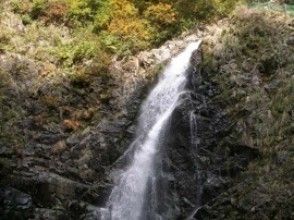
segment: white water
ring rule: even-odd
[[[159,141],[162,136],[165,126],[177,104],[178,98],[181,93],[184,89],[186,82],[186,71],[189,66],[191,56],[193,52],[199,47],[200,41],[191,43],[188,46],[183,52],[173,59],[164,72],[157,85],[151,92],[142,107],[139,122],[139,128],[137,133],[137,137],[144,137],[142,142],[135,151],[133,161],[126,171],[122,173],[119,183],[112,190],[108,204],[111,211],[111,220],[138,220],[142,214],[142,210],[144,202],[148,179],[153,176],[154,168],[154,158],[156,154]]]

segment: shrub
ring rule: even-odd
[[[159,4],[149,6],[144,13],[144,16],[149,20],[159,25],[168,25],[173,24],[175,23],[177,19],[177,15],[171,4],[161,3],[157,3]]]
[[[120,37],[123,39],[131,39],[144,41],[145,40],[150,40],[151,36],[151,34],[148,22],[142,19],[136,20],[135,20],[131,18],[114,18],[109,25],[108,30],[110,33]]]
[[[93,21],[99,7],[104,4],[104,1],[96,0],[65,0],[67,1],[69,5],[69,9],[68,16],[71,22],[76,25],[83,24],[87,23],[89,21]]]
[[[158,45],[170,38],[179,31],[179,25],[177,13],[173,7],[172,4],[163,3],[159,3],[157,4],[153,4],[146,8],[146,9],[143,14],[146,19],[151,23],[153,28],[156,30],[152,33],[154,33],[152,37],[152,43],[156,45]]]
[[[95,54],[96,49],[93,42],[75,42],[67,44],[58,46],[51,51],[55,56],[57,56],[59,64],[68,67],[72,66],[73,64],[81,62],[84,59],[88,59],[92,58]]]
[[[222,15],[220,16],[224,16],[230,13],[235,7],[238,2],[239,2],[241,1],[231,0],[214,0],[214,7],[216,10],[217,14]]]
[[[73,63],[77,63],[82,61],[84,59],[90,59],[94,57],[98,51],[99,49],[96,42],[92,41],[83,41],[73,47],[73,58],[72,56]]]
[[[97,53],[96,53],[94,58],[93,59],[92,65],[90,65],[86,68],[85,73],[91,75],[104,75],[108,73],[108,68],[111,63],[111,55],[108,53],[104,51],[101,50]]]
[[[110,1],[105,1],[98,10],[95,16],[94,21],[94,29],[93,29],[95,33],[98,33],[103,30],[106,30],[112,17],[112,10],[111,6]]]
[[[48,7],[48,1],[44,0],[33,0],[33,5],[31,9],[30,14],[33,19],[36,19],[45,14],[46,10]]]
[[[6,47],[10,42],[12,36],[12,32],[7,29],[6,30],[3,26],[2,29],[0,32],[0,52],[1,54],[4,50],[5,52]]]
[[[108,47],[123,52],[123,53],[129,49],[133,51],[144,48],[148,47],[149,42],[152,38],[152,29],[149,22],[146,19],[140,18],[139,14],[137,9],[133,3],[127,0],[111,0],[105,3],[98,11],[95,19],[94,28],[94,32],[102,34],[102,40],[106,43]],[[113,41],[113,45],[109,44]],[[105,35],[104,30],[106,33]]]
[[[130,46],[127,41],[122,41],[119,37],[108,33],[109,32],[103,31],[100,35],[100,40],[103,48],[107,49],[109,52],[114,53],[120,56],[121,55],[131,55]]]
[[[101,46],[100,38],[95,35],[85,28],[81,28],[74,32],[75,37],[72,41],[68,41],[66,44],[61,41],[56,41],[56,46],[51,50],[51,54],[57,58],[59,64],[66,67],[70,67],[74,64],[81,64],[85,60],[89,60],[94,58],[104,53]]]
[[[46,12],[44,14],[43,18],[46,24],[47,23],[63,23],[66,21],[66,17],[68,13],[69,7],[67,3],[66,2],[58,1],[52,1],[54,2],[49,2],[47,8]]]
[[[89,20],[92,16],[91,17],[91,12],[90,8],[88,8],[84,1],[76,0],[74,2],[73,0],[71,4],[70,5],[69,13],[68,15],[71,21],[74,23],[78,21],[78,22],[82,22],[86,20]]]
[[[31,1],[29,0],[21,0],[23,1],[17,0],[13,0],[12,2],[11,0],[11,5],[13,12],[21,14],[25,14],[31,11],[32,5],[33,5]]]
[[[24,14],[23,16],[22,14],[21,20],[22,18],[22,23],[25,25],[31,24],[32,23],[32,19],[31,18],[28,14]]]

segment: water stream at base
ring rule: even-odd
[[[136,138],[142,139],[136,148],[133,159],[129,166],[121,175],[118,183],[112,190],[106,209],[103,209],[102,219],[121,220],[137,220],[142,219],[143,214],[143,209],[148,182],[154,176],[154,159],[157,152],[160,139],[163,135],[165,127],[173,111],[177,105],[179,95],[183,92],[186,82],[186,71],[190,64],[190,59],[192,55],[193,51],[197,50],[200,44],[200,41],[190,43],[184,51],[170,61],[171,62],[163,73],[158,83],[151,92],[142,106]]]

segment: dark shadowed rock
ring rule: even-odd
[[[288,45],[293,46],[294,44],[294,36],[290,36],[292,37],[289,37],[289,39],[287,39],[287,43]]]
[[[33,207],[33,201],[31,196],[18,190],[14,188],[8,187],[2,187],[4,188],[0,188],[0,216],[1,216],[5,219],[17,219],[28,218],[29,214],[29,213]]]
[[[55,209],[37,208],[34,210],[33,217],[30,219],[35,220],[45,219],[48,220],[57,220],[70,219],[69,215],[65,214],[65,212],[61,210]]]

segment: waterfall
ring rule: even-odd
[[[110,211],[110,214],[103,214],[102,219],[121,220],[132,220],[143,219],[144,214],[143,211],[148,182],[150,183],[154,174],[154,159],[158,150],[158,146],[161,138],[165,138],[163,136],[164,130],[171,115],[177,104],[179,95],[183,92],[186,84],[186,71],[190,64],[190,59],[193,52],[199,47],[200,41],[189,44],[185,50],[177,56],[171,60],[171,62],[167,67],[160,78],[158,83],[151,92],[142,106],[136,137],[137,146],[132,160],[129,167],[122,173],[117,184],[112,191],[107,206]]]

